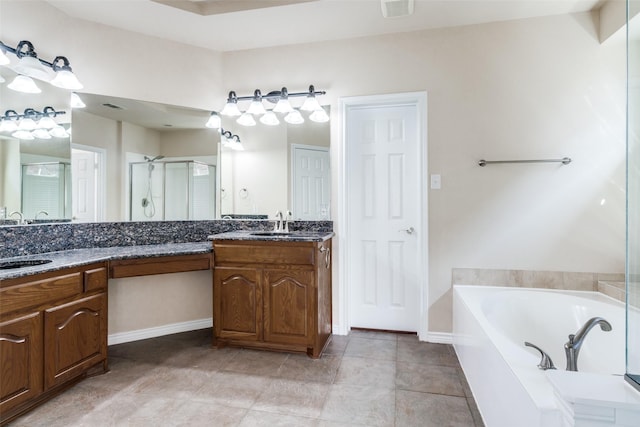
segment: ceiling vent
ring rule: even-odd
[[[407,16],[413,14],[414,8],[414,0],[381,0],[381,4],[382,14],[385,18],[389,18]]]

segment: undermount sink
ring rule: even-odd
[[[26,260],[14,261],[0,262],[0,269],[12,269],[26,267],[35,266],[44,264],[52,262],[52,260],[46,259],[36,259],[32,260]]]

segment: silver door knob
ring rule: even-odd
[[[403,231],[410,235],[414,233],[415,229],[412,227],[408,227],[410,228],[399,230],[402,231]]]

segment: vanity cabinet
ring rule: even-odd
[[[88,266],[72,268],[0,281],[0,424],[5,423],[47,399],[82,377],[91,369],[107,370],[107,263],[96,263]]]
[[[286,351],[304,352],[315,358],[319,357],[331,334],[331,265],[330,261],[331,239],[321,242],[224,240],[214,241],[214,271],[213,308],[215,338],[218,345],[232,345]]]

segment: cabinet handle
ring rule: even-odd
[[[324,253],[325,257],[325,266],[327,269],[329,268],[331,263],[330,248],[322,247],[319,249],[321,253]]]

